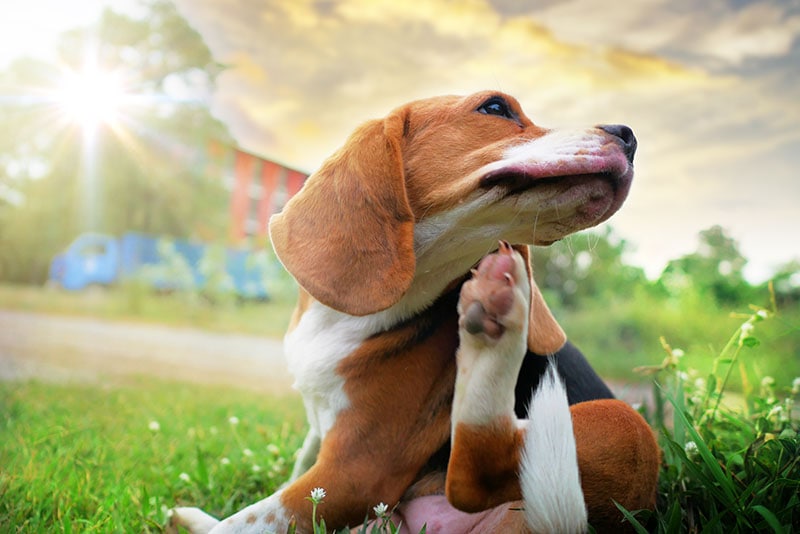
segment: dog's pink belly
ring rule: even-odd
[[[518,514],[523,515],[521,511],[511,510],[513,503],[502,505],[484,512],[471,514],[460,511],[451,506],[444,495],[434,495],[417,498],[399,505],[391,519],[395,525],[402,524],[399,534],[418,534],[425,524],[427,534],[470,534],[499,532],[498,527],[506,523],[508,514]],[[355,533],[360,529],[354,529]]]

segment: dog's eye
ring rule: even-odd
[[[490,98],[477,108],[477,112],[489,115],[494,115],[513,120],[517,119],[516,118],[507,102],[503,98],[495,96]]]

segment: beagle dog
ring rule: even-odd
[[[312,531],[309,496],[313,488],[323,488],[327,495],[317,509],[329,528],[357,527],[379,502],[395,508],[395,519],[414,534],[425,524],[428,532],[583,532],[590,523],[596,530],[620,530],[622,518],[615,501],[632,510],[654,507],[660,454],[650,428],[639,414],[613,396],[552,317],[532,277],[527,245],[548,245],[572,233],[604,221],[620,208],[631,186],[636,139],[628,126],[606,125],[574,131],[550,130],[532,123],[512,96],[489,90],[465,97],[445,96],[412,102],[360,127],[269,223],[271,240],[279,259],[300,284],[300,295],[284,344],[289,367],[304,401],[310,427],[289,482],[277,492],[221,521],[193,508],[175,508],[171,522],[195,533],[284,533],[291,522],[303,533]]]

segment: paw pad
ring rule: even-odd
[[[473,278],[463,285],[461,296],[461,312],[460,325],[469,333],[475,335],[482,333],[493,339],[499,338],[505,330],[502,318],[510,312],[516,296],[514,289],[516,283],[514,276],[516,264],[515,252],[508,243],[501,241],[498,252],[489,255],[482,259],[477,268],[473,270]]]

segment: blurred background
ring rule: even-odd
[[[635,380],[634,366],[658,364],[665,357],[660,338],[697,356],[699,368],[707,367],[753,304],[779,313],[765,328],[751,364],[787,383],[800,373],[800,226],[798,166],[800,134],[800,7],[796,2],[692,1],[651,0],[616,6],[580,0],[536,3],[481,0],[462,2],[177,0],[169,1],[28,1],[4,12],[0,34],[0,310],[0,328],[7,339],[23,325],[37,324],[26,336],[41,337],[58,318],[93,318],[128,324],[163,324],[232,336],[281,337],[297,290],[270,251],[266,223],[355,126],[411,99],[494,88],[516,95],[533,121],[545,126],[583,126],[600,123],[627,123],[636,131],[640,144],[634,188],[621,212],[599,228],[534,252],[536,278],[565,330],[604,374],[622,380]],[[6,377],[42,375],[25,350],[11,351],[7,342],[0,355]]]
[[[726,452],[723,436],[734,445],[730,456],[713,456],[711,468],[724,467],[759,521],[797,499],[785,467],[756,484],[748,477],[771,470],[769,456],[793,459],[790,423],[800,385],[800,127],[800,4],[795,0],[639,0],[635,2],[476,0],[29,0],[0,3],[0,466],[0,532],[161,532],[174,505],[200,506],[223,518],[277,489],[286,480],[308,425],[287,369],[280,343],[296,299],[296,284],[275,259],[266,233],[267,221],[358,125],[412,99],[493,88],[515,95],[533,122],[550,128],[626,123],[639,138],[634,185],[625,205],[609,222],[545,248],[534,248],[535,276],[559,322],[617,394],[649,414],[655,427],[665,421],[651,380],[685,385],[686,399],[712,450]],[[693,529],[703,495],[716,495],[711,475],[694,479],[681,460],[663,470],[672,524],[684,513]],[[718,410],[721,389],[738,418]],[[690,454],[686,436],[677,438],[677,452]],[[714,501],[712,514],[740,507]],[[792,448],[773,449],[782,437]]]

